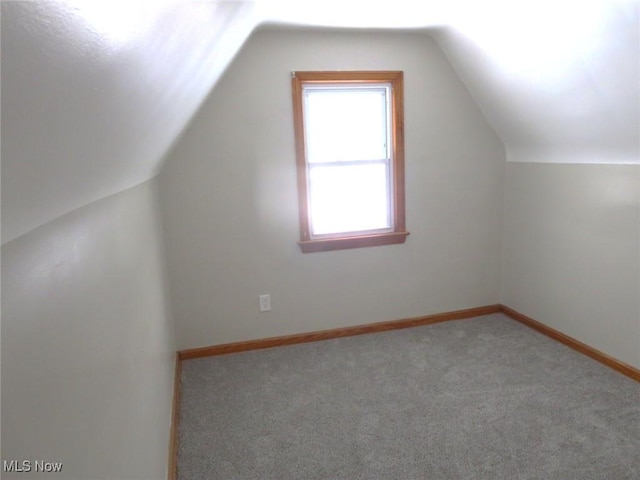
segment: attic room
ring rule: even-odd
[[[638,478],[640,474],[640,199],[640,3],[636,0],[398,1],[174,0],[129,2],[64,0],[1,2],[1,201],[1,412],[2,478],[126,479],[267,478]],[[403,204],[407,235],[405,243],[306,253],[302,251],[298,160],[292,96],[292,72],[403,72]],[[341,384],[329,386],[311,376],[330,371]],[[437,401],[456,406],[465,399],[464,407],[440,410]],[[257,401],[264,392],[286,396]],[[372,390],[386,377],[392,384]]]

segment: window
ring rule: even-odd
[[[300,226],[300,245],[303,253],[401,243],[406,240],[404,202],[403,85],[403,72],[293,72],[292,80],[298,183]]]

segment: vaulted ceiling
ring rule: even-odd
[[[504,144],[509,161],[601,163],[640,163],[640,2],[636,0],[428,0],[365,1],[361,0],[185,0],[71,0],[63,1],[2,1],[2,243],[6,242],[72,210],[145,181],[157,173],[169,151],[251,32],[262,25],[418,30],[435,38]]]

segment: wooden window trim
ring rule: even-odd
[[[300,228],[300,249],[305,253],[404,243],[409,234],[406,230],[405,213],[404,132],[404,106],[403,71],[305,71],[292,73],[292,87],[297,174],[299,222]],[[311,239],[308,214],[307,169],[305,154],[305,139],[303,109],[303,85],[312,84],[365,84],[368,83],[390,83],[392,87],[391,92],[391,135],[393,186],[393,223],[391,231],[377,234],[346,234],[342,236],[315,239]]]

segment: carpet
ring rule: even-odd
[[[640,480],[640,384],[500,314],[400,330],[185,361],[182,367],[182,392],[178,436],[178,479],[271,480],[416,480],[461,479]]]

